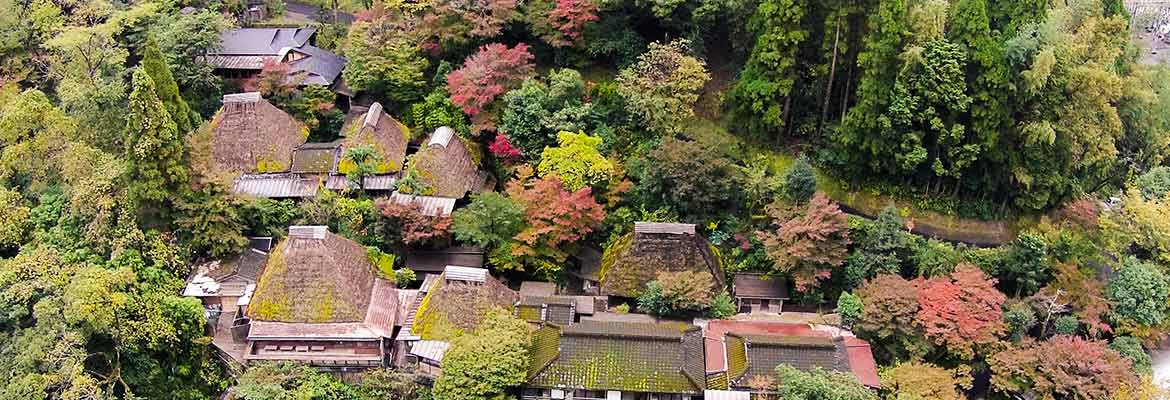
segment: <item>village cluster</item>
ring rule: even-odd
[[[438,331],[449,328],[472,331],[490,309],[506,309],[530,324],[533,340],[522,399],[689,400],[748,400],[754,377],[770,376],[780,364],[804,370],[815,368],[852,374],[863,385],[877,389],[879,380],[869,344],[837,325],[780,319],[788,292],[786,281],[752,273],[733,274],[729,281],[710,243],[691,224],[638,222],[628,245],[611,255],[585,245],[570,258],[568,282],[508,282],[488,273],[482,250],[454,245],[444,249],[409,252],[404,263],[418,278],[404,288],[378,276],[365,247],[322,226],[289,226],[285,238],[254,237],[244,254],[198,266],[188,282],[183,295],[201,298],[220,356],[236,369],[255,362],[292,361],[343,374],[378,367],[412,367],[431,377],[440,376],[443,357],[450,345]],[[382,105],[352,106],[338,141],[308,144],[304,126],[255,92],[224,95],[222,108],[211,121],[210,156],[216,170],[234,173],[233,189],[239,194],[280,199],[300,199],[315,196],[322,190],[358,189],[401,203],[417,203],[428,216],[447,216],[471,194],[490,189],[488,174],[477,170],[465,143],[447,126],[431,132],[418,149],[410,149],[407,128],[382,110]],[[325,85],[340,94],[349,94],[339,76],[346,60],[310,45],[313,29],[257,28],[225,32],[220,52],[207,58],[225,77],[253,77],[270,59],[288,63],[302,85]],[[720,291],[729,287],[739,314],[728,320],[667,321],[621,309],[662,270],[708,273]],[[341,155],[348,148],[373,144],[386,165],[359,183],[348,180]],[[396,191],[408,152],[430,191],[425,195]]]

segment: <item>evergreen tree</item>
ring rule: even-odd
[[[193,130],[199,122],[196,115],[181,96],[178,86],[166,61],[157,43],[153,38],[148,38],[143,52],[142,67],[154,82],[156,95],[163,103],[175,124],[180,134],[184,134]]]
[[[749,20],[748,27],[757,37],[746,65],[738,81],[728,94],[733,104],[733,110],[746,122],[752,133],[769,134],[777,133],[786,126],[791,105],[791,99],[797,76],[797,52],[810,33],[801,26],[806,6],[802,0],[766,0],[760,2],[755,13]]]
[[[154,83],[144,68],[138,68],[133,74],[126,133],[126,159],[128,163],[127,180],[133,199],[160,202],[175,194],[180,193],[183,186],[188,180],[188,172],[185,165],[185,154],[184,143],[175,123],[156,94]]]

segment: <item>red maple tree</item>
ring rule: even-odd
[[[598,20],[597,14],[597,7],[592,0],[557,0],[555,8],[547,15],[547,23],[558,33],[552,33],[544,38],[549,44],[555,47],[562,47],[579,44],[586,24]]]
[[[526,225],[514,238],[517,242],[512,248],[512,255],[516,257],[561,262],[567,258],[568,254],[561,246],[579,240],[599,226],[606,215],[602,206],[594,200],[589,186],[573,192],[565,190],[561,181],[555,176],[548,176],[531,181],[520,179],[509,182],[507,189],[509,196],[526,206],[524,214]]]
[[[991,384],[995,391],[1022,396],[1026,394],[1038,399],[1070,398],[1087,399],[1105,399],[1124,386],[1137,387],[1138,378],[1133,371],[1131,362],[1116,351],[1107,347],[1104,341],[1088,340],[1074,336],[1059,335],[1043,342],[1027,341],[991,356],[988,360],[992,374]]]
[[[926,336],[937,345],[944,346],[948,351],[965,359],[974,358],[976,347],[993,343],[1005,332],[1006,328],[1002,318],[1002,306],[1007,297],[995,287],[996,279],[989,277],[977,267],[968,263],[960,263],[948,277],[937,277],[925,280],[917,298],[920,308],[917,317],[918,324],[924,329]]]
[[[423,212],[422,207],[416,203],[399,203],[390,201],[386,199],[380,199],[376,204],[382,215],[389,220],[385,225],[391,227],[392,233],[398,235],[403,243],[409,246],[425,243],[430,240],[444,238],[450,234],[453,221],[450,216],[430,216]]]
[[[517,160],[522,157],[522,152],[510,143],[509,138],[503,134],[497,134],[492,142],[488,146],[489,151],[494,155],[505,162],[509,162]]]
[[[863,307],[862,313],[854,327],[860,337],[867,339],[874,345],[875,356],[882,360],[904,359],[922,355],[929,351],[929,346],[917,322],[919,307],[918,299],[922,281],[918,280],[911,281],[894,274],[880,274],[859,287],[855,293],[861,300]]]
[[[833,268],[840,267],[845,261],[849,242],[847,218],[837,205],[829,200],[823,193],[816,193],[803,211],[795,212],[785,206],[769,207],[768,212],[777,226],[776,231],[761,231],[757,233],[763,242],[767,255],[773,262],[777,271],[791,276],[798,291],[804,292],[819,286],[819,280],[830,278]]]
[[[523,42],[511,48],[499,43],[483,45],[477,53],[467,58],[461,68],[453,71],[448,76],[448,89],[452,103],[461,108],[465,114],[473,117],[479,114],[500,95],[534,75],[533,55],[528,51],[529,47]]]

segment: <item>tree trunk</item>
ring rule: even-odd
[[[818,131],[818,136],[823,135],[823,130],[827,121],[832,92],[832,88],[834,83],[838,53],[838,48],[840,32],[841,19],[838,15],[836,23],[835,34],[830,72],[829,74],[825,92],[820,124]]]
[[[782,120],[784,124],[784,136],[790,136],[791,132],[791,121],[789,120],[790,114],[791,103],[792,95],[787,95],[789,96],[785,96],[783,112]],[[782,143],[781,139],[778,143]]]
[[[850,92],[852,80],[852,75],[854,67],[853,64],[855,63],[850,63],[849,67],[847,70],[846,80],[845,83],[846,85],[842,94],[841,116],[841,120],[844,121],[848,107],[848,99],[850,95]]]

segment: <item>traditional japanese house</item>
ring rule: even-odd
[[[578,324],[563,326],[548,322],[535,332],[528,374],[520,396],[524,400],[576,399],[585,400],[685,400],[701,398],[705,385],[703,370],[702,332],[699,327],[681,323],[640,323],[584,321]]]
[[[732,286],[732,293],[740,313],[768,313],[777,314],[782,312],[784,302],[789,299],[787,285],[785,280],[777,277],[767,277],[761,274],[747,273],[739,273],[734,276]]]
[[[364,246],[330,232],[324,226],[294,226],[289,228],[289,236],[273,249],[247,310],[251,321],[247,336],[248,343],[243,358],[249,362],[277,360],[302,362],[319,367],[345,370],[382,366],[390,359],[395,328],[398,296],[392,282],[377,278]]]
[[[413,193],[431,196],[461,199],[468,194],[483,191],[488,184],[488,174],[478,170],[478,163],[468,147],[451,127],[439,127],[426,141],[424,147],[409,160],[406,175],[418,180],[423,189],[422,193]]]
[[[239,28],[226,31],[221,34],[219,46],[204,57],[204,61],[211,66],[216,74],[225,78],[242,82],[257,76],[266,65],[284,64],[287,68],[286,80],[299,86],[314,85],[326,86],[338,93],[352,97],[353,93],[347,88],[341,74],[347,63],[346,59],[312,44],[316,29],[311,27],[299,28]]]
[[[637,222],[632,232],[614,242],[603,254],[599,272],[600,294],[625,298],[635,298],[640,295],[648,283],[656,279],[658,273],[667,272],[692,271],[710,275],[713,283],[713,291],[723,290],[725,279],[721,264],[712,245],[702,236],[697,235],[693,224]]]
[[[709,322],[705,335],[706,369],[708,388],[713,390],[754,391],[751,382],[757,376],[774,377],[777,365],[789,365],[800,370],[808,371],[814,368],[851,374],[863,385],[876,389],[880,384],[869,344],[836,327],[774,322],[717,320]]]

